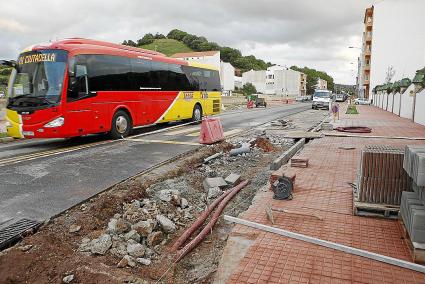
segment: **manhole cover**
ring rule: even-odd
[[[1,250],[11,245],[17,241],[28,233],[34,230],[41,225],[41,222],[33,220],[27,219],[21,219],[16,222],[7,226],[0,230],[0,250]]]

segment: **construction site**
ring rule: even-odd
[[[359,115],[342,114],[339,120],[333,122],[327,111],[308,110],[268,122],[205,147],[194,149],[183,156],[118,184],[48,220],[0,253],[0,283],[378,283],[425,283],[423,232],[423,186],[421,155],[425,133],[424,127],[371,106],[358,106]]]

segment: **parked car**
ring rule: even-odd
[[[369,100],[365,98],[356,98],[354,102],[357,105],[369,105],[371,104],[370,100]]]
[[[0,91],[0,99],[6,98],[5,97],[5,93],[2,91]]]
[[[261,98],[257,97],[255,101],[255,105],[258,109],[259,106],[262,106],[267,107],[267,104],[265,98]]]

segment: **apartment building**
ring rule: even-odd
[[[327,81],[323,79],[319,78],[317,78],[317,82],[315,86],[315,89],[322,90],[327,90]]]
[[[358,61],[358,76],[357,80],[358,96],[368,98],[370,90],[370,77],[371,67],[372,47],[374,8],[373,6],[366,9],[365,11],[363,23],[364,23],[364,29],[362,39],[362,43],[361,54]]]
[[[389,67],[396,72],[389,81],[394,82],[400,80],[406,77],[414,77],[416,70],[425,67],[425,36],[421,27],[425,26],[425,18],[422,13],[425,9],[425,1],[421,0],[410,0],[408,1],[381,1],[370,7],[365,10],[364,19],[364,26],[362,47],[359,62],[357,86],[360,97],[370,98],[372,90],[375,86],[385,84],[387,79],[387,71]]]

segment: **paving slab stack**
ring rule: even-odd
[[[358,188],[356,201],[373,204],[393,205],[398,206],[400,204],[403,191],[411,191],[411,182],[409,177],[403,169],[404,154],[404,150],[400,148],[382,145],[366,145],[362,151],[359,167],[357,184]]]
[[[400,216],[402,218],[405,228],[408,233],[413,244],[418,243],[425,244],[425,145],[419,145],[409,146],[405,146],[403,167],[411,179],[413,192],[403,192],[401,201]]]

